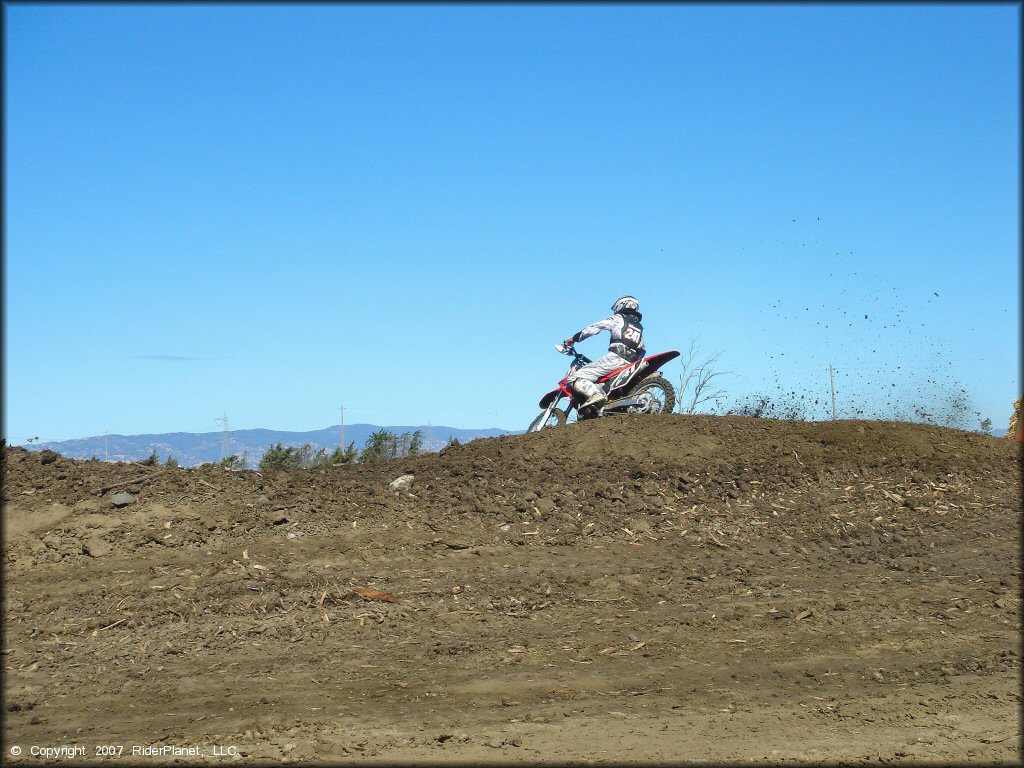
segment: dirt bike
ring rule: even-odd
[[[600,379],[597,383],[608,397],[608,401],[600,408],[591,407],[580,410],[582,399],[567,382],[568,377],[577,369],[592,361],[572,347],[555,344],[555,350],[574,359],[557,388],[545,394],[539,402],[542,412],[528,427],[527,433],[538,431],[544,427],[564,425],[573,409],[577,411],[577,419],[582,420],[622,413],[670,413],[674,407],[675,393],[673,385],[656,370],[681,354],[677,351],[668,351],[637,360],[611,372]],[[558,406],[563,398],[568,398],[567,406],[563,409]]]

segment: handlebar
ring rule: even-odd
[[[560,343],[553,345],[558,353],[576,357],[577,362],[581,365],[590,364],[591,360],[577,351],[575,349],[572,345],[564,345]]]

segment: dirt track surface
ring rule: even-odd
[[[38,764],[29,747],[82,746],[91,762],[99,745],[122,745],[133,763],[416,761],[497,762],[674,761],[1020,762],[1020,445],[951,429],[881,422],[796,423],[760,419],[670,415],[607,419],[524,435],[480,440],[428,456],[362,465],[262,475],[210,467],[171,470],[99,493],[102,487],[164,468],[54,459],[14,448],[4,451],[4,758]],[[132,746],[198,748],[204,756],[129,756]],[[396,491],[388,485],[406,472],[415,476],[410,487]],[[111,497],[125,489],[135,500],[117,509]]]

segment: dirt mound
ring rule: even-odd
[[[668,415],[608,419],[449,447],[437,455],[269,474],[78,461],[8,447],[3,456],[5,545],[5,744],[27,747],[85,746],[91,760],[98,745],[196,747],[205,757],[169,752],[155,759],[206,762],[216,746],[246,761],[441,760],[879,759],[1012,760],[1018,752],[1020,478],[1018,444],[945,428],[883,422],[786,422],[762,419]]]

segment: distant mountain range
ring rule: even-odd
[[[109,435],[42,443],[24,444],[25,448],[38,451],[49,449],[65,457],[83,459],[93,458],[110,461],[138,461],[146,459],[155,451],[161,464],[171,456],[182,466],[187,467],[209,462],[219,462],[223,456],[237,455],[245,458],[247,468],[256,468],[267,449],[278,444],[297,447],[308,444],[316,451],[323,447],[329,454],[341,443],[341,428],[332,426],[320,430],[301,432],[256,429],[225,432],[148,434],[138,435]],[[462,429],[443,426],[380,426],[369,424],[346,424],[344,428],[345,445],[352,443],[360,450],[372,433],[385,429],[398,436],[421,431],[423,452],[437,451],[454,438],[463,443],[482,437],[491,437],[513,433],[500,429]]]

